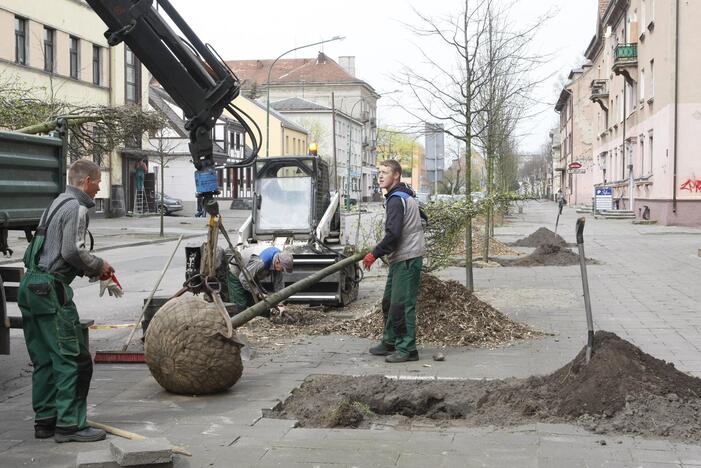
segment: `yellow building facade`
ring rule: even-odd
[[[121,106],[127,104],[137,104],[145,107],[148,102],[148,86],[150,75],[123,43],[110,48],[103,34],[107,27],[84,0],[0,0],[0,84],[13,83],[30,90],[36,99],[61,101],[82,106]],[[102,189],[97,198],[98,211],[111,211],[118,216],[124,212],[129,198],[130,167],[134,165],[137,157],[131,157],[128,150],[118,150],[109,155],[102,155],[99,161],[103,171]]]
[[[269,156],[294,156],[306,155],[308,146],[311,142],[308,130],[286,118],[271,108],[270,111],[270,125]],[[266,157],[266,106],[258,101],[252,100],[243,96],[239,96],[232,102],[235,106],[240,108],[254,120],[260,128],[262,139],[260,143],[261,148],[259,154],[260,157]]]

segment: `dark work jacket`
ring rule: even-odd
[[[389,191],[385,196],[386,213],[384,237],[373,250],[373,255],[377,258],[386,255],[390,264],[400,261],[423,256],[425,252],[425,242],[419,206],[414,193],[406,184],[400,183]]]

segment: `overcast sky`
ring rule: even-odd
[[[203,41],[211,43],[224,59],[271,59],[292,48],[338,35],[346,36],[345,40],[302,50],[285,57],[315,57],[320,48],[333,59],[346,55],[356,56],[356,75],[366,81],[380,93],[399,88],[389,76],[405,65],[412,66],[418,58],[415,44],[419,41],[402,23],[417,24],[417,19],[412,7],[426,15],[445,16],[460,11],[464,0],[356,0],[352,2],[338,2],[326,0],[285,1],[281,0],[255,1],[227,0],[170,0]],[[540,86],[535,97],[549,105],[540,107],[544,112],[522,123],[518,130],[522,151],[537,151],[547,138],[548,130],[556,124],[556,115],[551,108],[557,98],[559,82],[579,61],[595,30],[598,0],[510,0],[515,3],[510,13],[516,28],[528,25],[549,11],[556,15],[541,30],[534,46],[540,54],[553,54],[552,59],[543,70],[543,76],[555,74],[549,81]],[[400,128],[411,122],[411,117],[392,104],[392,99],[407,99],[399,93],[379,99],[378,112],[379,125]],[[424,49],[439,58],[446,56],[444,48]]]

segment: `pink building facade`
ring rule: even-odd
[[[637,218],[655,220],[662,224],[687,225],[701,225],[701,88],[698,84],[701,68],[698,52],[701,45],[701,3],[678,0],[601,0],[600,19],[596,34],[586,51],[587,64],[574,73],[566,89],[570,95],[560,97],[561,131],[563,135],[562,111],[571,102],[573,150],[579,146],[581,152],[573,151],[572,156],[585,160],[586,147],[590,147],[586,178],[578,174],[575,182],[569,185],[577,204],[579,197],[592,196],[596,187],[612,188],[614,207],[633,211]],[[581,99],[581,92],[587,93],[588,87],[588,103]],[[577,120],[584,129],[577,133]]]

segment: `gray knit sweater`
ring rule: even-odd
[[[88,210],[94,206],[93,200],[83,191],[73,186],[67,186],[65,192],[58,196],[45,212],[42,218],[42,223],[65,198],[73,199],[61,206],[53,217],[50,224],[47,228],[46,237],[38,265],[50,272],[69,275],[77,270],[81,276],[86,275],[92,277],[100,275],[103,265],[103,260],[91,254],[86,246],[86,238],[89,221]]]

